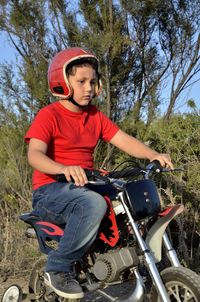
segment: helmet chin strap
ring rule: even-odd
[[[88,105],[81,105],[76,102],[73,98],[74,97],[70,97],[70,98],[66,100],[69,101],[74,105],[78,107],[83,109],[86,108],[87,108],[87,106],[92,102],[90,101]]]

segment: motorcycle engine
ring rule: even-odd
[[[109,252],[104,254],[100,254],[96,259],[93,269],[93,272],[96,278],[101,281],[107,282],[111,282],[119,280],[120,274],[124,271],[134,266],[138,266],[139,260],[136,253],[134,248],[132,247],[126,247],[118,250],[112,251]]]

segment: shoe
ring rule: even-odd
[[[56,294],[60,296],[65,298],[78,299],[83,297],[84,295],[83,291],[77,280],[75,280],[75,275],[74,273],[60,272],[45,272],[44,275],[44,280],[45,284],[53,289]]]

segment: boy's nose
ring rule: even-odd
[[[86,86],[86,91],[91,92],[92,90],[92,86],[89,82]]]

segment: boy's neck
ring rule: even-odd
[[[67,109],[73,112],[82,112],[83,110],[83,109],[75,105],[69,101],[67,100],[59,100],[60,103]]]

